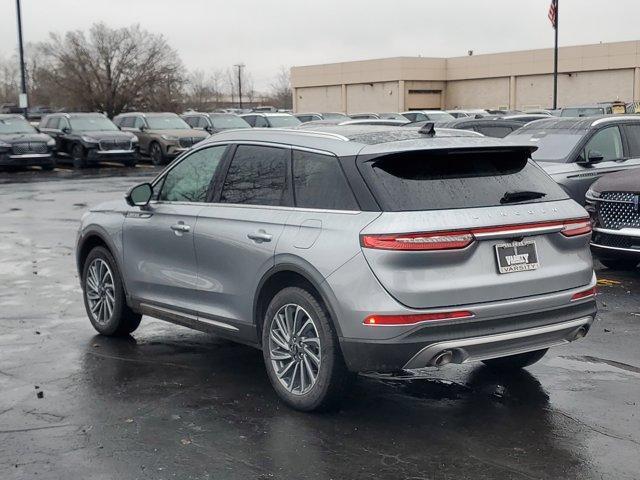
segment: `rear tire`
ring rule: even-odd
[[[71,155],[73,162],[74,168],[85,168],[87,165],[86,157],[86,153],[84,147],[80,144],[74,144],[71,151]]]
[[[125,294],[119,270],[111,253],[105,247],[95,247],[86,258],[83,268],[82,282],[83,298],[88,317],[96,331],[103,335],[110,336],[125,336],[136,330],[141,320],[141,315],[132,311],[126,302]]]
[[[265,366],[272,385],[281,399],[293,408],[302,411],[326,410],[337,406],[356,376],[347,369],[343,359],[338,340],[329,315],[325,309],[308,290],[297,287],[287,287],[276,294],[271,301],[263,318],[262,347]]]
[[[636,269],[638,262],[632,259],[624,259],[620,258],[618,259],[599,259],[600,263],[602,263],[606,268],[614,270],[631,271]]]
[[[484,360],[483,363],[492,369],[502,371],[511,371],[521,369],[537,362],[547,353],[548,349],[544,349],[535,351],[503,357],[492,359]]]

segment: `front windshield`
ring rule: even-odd
[[[214,128],[219,129],[227,129],[246,128],[250,128],[250,125],[243,119],[237,116],[233,115],[211,115],[210,118],[212,122]]]
[[[0,134],[17,134],[36,133],[36,131],[27,121],[22,118],[18,117],[11,117],[9,118],[0,119]]]
[[[584,136],[584,131],[566,130],[532,130],[528,129],[524,133],[517,130],[512,134],[509,135],[504,139],[510,142],[521,144],[535,145],[539,148],[532,154],[532,158],[537,161],[542,162],[551,162],[564,163],[568,161],[568,156]]]
[[[604,108],[599,108],[593,107],[595,108],[566,108],[562,110],[561,115],[563,117],[585,117],[596,116],[604,114]]]
[[[268,117],[270,123],[272,127],[276,128],[285,127],[292,127],[302,124],[296,117],[287,115],[281,116],[272,116]]]
[[[454,119],[455,117],[448,113],[444,112],[429,112],[428,115],[429,119],[433,121],[440,122],[449,121]]]
[[[72,131],[115,131],[119,128],[107,118],[103,116],[79,116],[79,117],[70,117],[70,124]]]
[[[149,128],[149,129],[158,130],[185,129],[191,129],[191,127],[183,120],[180,117],[172,115],[153,115],[145,117]]]

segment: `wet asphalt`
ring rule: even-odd
[[[155,171],[146,165],[131,169],[113,167],[75,172],[71,170],[0,172],[0,479],[421,479],[640,479],[640,272],[624,273],[600,268],[599,318],[586,340],[553,350],[539,363],[518,374],[500,375],[478,365],[450,366],[402,378],[361,376],[339,412],[307,415],[290,410],[277,399],[268,382],[258,350],[146,317],[131,338],[113,339],[97,336],[85,315],[74,262],[74,241],[80,215],[91,205],[123,194],[129,186],[149,178]]]

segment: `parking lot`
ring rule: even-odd
[[[123,194],[129,187],[153,176],[155,169],[145,165],[134,168],[110,167],[99,169],[4,173],[0,180],[0,213],[2,217],[0,255],[0,479],[222,478],[227,479],[269,478],[312,479],[374,478],[384,479],[583,478],[635,479],[640,471],[640,306],[640,272],[624,273],[599,268],[598,320],[587,339],[550,352],[541,362],[517,374],[497,374],[478,365],[449,366],[406,377],[362,376],[338,413],[302,414],[283,406],[269,384],[260,351],[146,317],[132,337],[117,339],[98,336],[87,320],[75,267],[74,246],[77,227],[82,213],[92,205]]]

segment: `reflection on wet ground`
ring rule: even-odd
[[[88,206],[121,194],[130,186],[154,175],[148,167],[125,172],[128,176],[87,172],[67,177],[65,172],[37,182],[0,178],[0,479],[137,479],[347,479],[566,479],[638,479],[640,470],[640,348],[639,274],[601,270],[600,318],[585,341],[552,351],[545,359],[526,371],[500,375],[476,365],[417,371],[398,377],[374,374],[361,376],[338,412],[308,415],[289,410],[276,399],[265,374],[260,353],[251,348],[148,318],[131,338],[113,339],[96,336],[84,315],[74,264],[73,247],[78,219]]]

